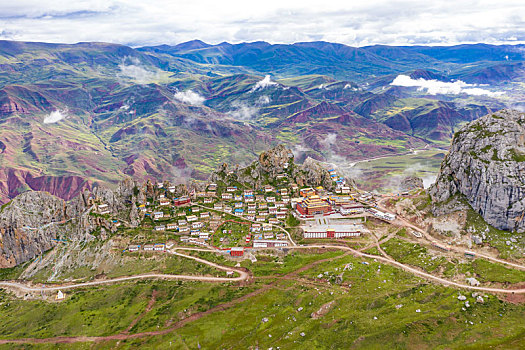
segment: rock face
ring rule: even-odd
[[[424,188],[424,184],[422,179],[418,177],[414,176],[408,176],[404,178],[403,178],[399,186],[399,191],[402,192],[415,190]]]
[[[54,240],[58,234],[58,226],[51,224],[53,222],[60,222],[66,220],[66,210],[64,201],[45,192],[26,192],[18,196],[4,207],[0,212],[0,268],[5,267],[11,267],[16,265],[42,253],[57,244]]]
[[[328,190],[335,190],[335,184],[332,180],[328,171],[317,161],[311,158],[307,158],[301,166],[294,163],[294,156],[292,151],[283,145],[280,145],[260,154],[259,159],[248,167],[242,168],[238,166],[230,166],[227,164],[222,164],[210,178],[210,181],[214,182],[225,179],[238,181],[244,183],[248,183],[257,188],[265,184],[265,179],[274,179],[280,174],[287,176],[291,181],[297,183],[299,187],[308,185],[315,186],[322,186]]]
[[[91,191],[86,190],[71,201],[67,202],[46,192],[32,191],[24,192],[2,207],[0,211],[0,268],[11,267],[25,262],[54,247],[60,241],[72,245],[88,242],[96,238],[93,233],[99,226],[102,232],[112,232],[116,231],[116,225],[110,220],[103,217],[90,215],[97,204],[106,203],[113,216],[124,222],[131,227],[136,227],[140,222],[143,216],[138,211],[135,204],[137,197],[145,197],[146,186],[138,187],[132,179],[126,179],[118,185],[117,189],[113,191],[106,188],[97,186]]]
[[[485,116],[464,126],[454,137],[450,151],[443,161],[436,183],[431,187],[430,192],[433,203],[433,211],[435,215],[440,215],[455,208],[449,204],[456,194],[462,194],[474,210],[482,216],[486,222],[498,229],[521,232],[525,232],[525,113],[509,110],[504,110]]]

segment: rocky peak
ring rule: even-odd
[[[402,179],[400,184],[399,187],[399,191],[402,192],[416,190],[423,189],[424,185],[423,181],[420,177],[414,176],[407,176]]]
[[[114,191],[97,185],[92,192],[86,190],[69,202],[45,192],[35,191],[28,191],[21,194],[3,206],[0,212],[0,267],[10,267],[23,263],[52,248],[57,244],[57,240],[64,240],[68,242],[83,242],[95,239],[92,233],[98,226],[109,231],[116,230],[115,224],[103,217],[89,215],[91,209],[95,210],[97,204],[107,204],[113,215],[127,222],[132,226],[137,226],[140,220],[140,215],[135,205],[136,196],[144,191],[142,187],[139,188],[133,180],[127,179],[118,185]]]
[[[454,135],[450,151],[443,161],[436,183],[431,187],[430,192],[433,203],[433,212],[437,215],[442,214],[445,207],[450,211],[451,205],[443,206],[442,204],[450,201],[457,194],[462,194],[474,210],[480,214],[488,223],[499,229],[525,232],[525,113],[511,110],[503,110],[485,116],[466,125]]]
[[[258,160],[247,167],[231,166],[224,164],[218,167],[217,171],[210,177],[210,181],[224,180],[228,181],[233,180],[250,184],[255,187],[259,187],[263,184],[265,178],[275,179],[278,174],[286,174],[294,182],[301,186],[322,186],[329,190],[334,190],[334,184],[327,169],[318,161],[309,157],[300,165],[294,163],[294,156],[292,151],[283,145],[279,145],[267,151],[261,153]]]
[[[21,194],[11,201],[3,206],[0,212],[0,267],[10,267],[23,262],[51,248],[56,244],[57,233],[57,227],[51,223],[63,222],[67,219],[65,202],[61,199],[51,195],[46,192],[39,192],[29,191]]]
[[[288,165],[294,161],[294,156],[292,151],[281,144],[265,152],[262,152],[259,157],[259,162],[261,169],[267,173],[272,176],[276,176],[278,174],[283,172]]]

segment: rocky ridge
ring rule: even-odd
[[[92,215],[97,205],[101,203],[107,204],[111,213],[132,227],[138,225],[141,219],[135,204],[138,196],[145,199],[145,186],[139,188],[133,180],[127,178],[113,191],[103,187],[94,187],[93,191],[85,190],[72,200],[67,202],[46,192],[32,191],[25,192],[3,206],[0,212],[0,268],[16,266],[33,258],[56,246],[60,241],[69,244],[85,243],[95,239],[94,232],[100,227],[100,234],[103,239],[107,231],[111,232],[117,230],[115,224],[102,216]]]
[[[268,179],[275,179],[281,174],[289,178],[289,180],[296,183],[299,187],[308,185],[317,186],[322,186],[326,189],[332,191],[335,187],[328,171],[320,162],[309,157],[300,165],[294,163],[294,154],[290,149],[281,144],[265,152],[261,153],[258,160],[246,167],[242,167],[238,165],[231,166],[225,163],[220,166],[210,177],[210,181],[214,182],[221,180],[227,179],[249,184],[253,187],[259,188],[268,182]]]
[[[450,151],[443,161],[436,183],[431,187],[430,192],[433,204],[432,210],[434,215],[442,215],[461,208],[461,202],[457,196],[462,196],[467,200],[471,207],[483,217],[487,223],[499,229],[525,233],[525,113],[511,110],[503,110],[486,116],[468,124],[456,133],[453,139]]]

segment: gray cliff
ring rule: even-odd
[[[135,205],[136,197],[144,196],[144,189],[136,186],[135,182],[130,179],[126,179],[113,190],[102,187],[94,187],[92,192],[86,190],[71,201],[67,202],[46,192],[30,191],[20,194],[0,209],[0,268],[11,267],[26,262],[52,248],[60,242],[71,244],[90,241],[96,238],[93,233],[98,227],[103,232],[116,232],[116,226],[113,221],[101,216],[91,215],[96,210],[97,204],[103,203],[108,205],[112,217],[123,221],[127,226],[136,227],[142,219]]]
[[[454,137],[449,154],[444,159],[436,182],[429,191],[433,202],[433,213],[438,216],[454,209],[450,204],[458,194],[463,194],[470,206],[484,218],[486,222],[498,229],[521,232],[525,232],[525,113],[509,110],[504,110],[485,116],[464,126]]]

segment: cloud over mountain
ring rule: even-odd
[[[153,70],[149,69],[143,65],[141,63],[137,58],[127,58],[131,63],[123,63],[119,65],[120,72],[116,75],[120,78],[128,79],[133,81],[139,84],[145,84],[150,82],[158,78],[159,74],[159,70]]]
[[[203,104],[205,100],[205,98],[199,94],[190,89],[190,90],[176,92],[174,95],[174,98],[181,102],[192,105],[199,106]]]
[[[460,80],[452,82],[445,82],[433,79],[431,80],[427,80],[422,78],[414,79],[406,75],[398,75],[390,85],[408,87],[416,87],[420,90],[432,95],[441,94],[453,94],[457,95],[462,93],[475,96],[481,96],[483,95],[493,97],[504,94],[504,92],[495,92],[485,89],[480,88],[475,84],[468,84]]]
[[[64,113],[58,110],[55,110],[45,117],[43,121],[45,125],[46,124],[51,124],[59,122],[59,121],[64,119],[66,116],[65,111]]]

